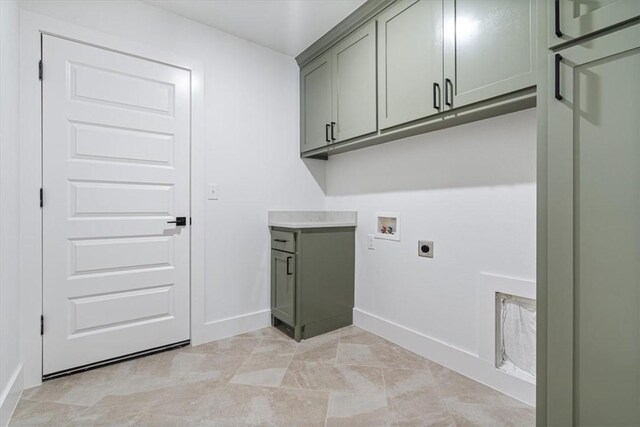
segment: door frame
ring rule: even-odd
[[[109,35],[83,27],[30,12],[21,9],[20,14],[20,214],[19,222],[20,234],[19,266],[21,347],[24,375],[24,389],[42,384],[43,345],[39,322],[43,307],[42,230],[42,210],[39,204],[39,193],[42,183],[41,111],[42,107],[41,83],[38,77],[38,66],[41,56],[41,34],[46,34],[104,49],[184,69],[191,73],[190,192],[190,213],[192,224],[189,229],[190,235],[190,335],[192,343],[198,344],[206,341],[205,329],[206,325],[204,298],[204,192],[204,67],[201,61],[139,43]],[[46,62],[43,73],[46,79]]]

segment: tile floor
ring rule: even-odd
[[[298,344],[272,327],[195,347],[187,347],[46,382],[42,386],[25,391],[11,421],[10,426],[87,426],[98,425],[129,426],[401,426],[534,425],[534,409],[526,405],[355,327],[348,327]]]

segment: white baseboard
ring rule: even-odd
[[[475,355],[437,340],[398,324],[358,309],[354,309],[354,325],[366,330],[432,361],[530,405],[534,406],[536,390],[535,385],[497,370],[492,363],[486,361]]]
[[[206,323],[202,326],[198,328],[197,335],[194,330],[192,338],[192,345],[197,345],[230,337],[270,326],[270,320],[271,310],[269,309]]]
[[[7,426],[12,415],[16,407],[22,392],[23,386],[23,365],[19,364],[0,395],[0,426]]]

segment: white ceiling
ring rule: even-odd
[[[366,0],[144,0],[148,3],[168,11],[251,41],[291,56],[296,56],[362,4]]]

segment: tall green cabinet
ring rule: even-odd
[[[640,77],[640,20],[626,22],[640,10],[638,1],[592,2],[592,10],[567,10],[564,6],[568,1],[550,2],[548,27],[570,32],[571,37],[564,37],[566,44],[558,48],[555,40],[550,40],[551,49],[540,59],[547,64],[547,78],[540,96],[545,114],[540,130],[542,149],[538,161],[542,172],[539,232],[543,246],[539,262],[538,306],[540,311],[538,335],[538,374],[545,376],[539,382],[537,423],[541,426],[640,426]],[[619,9],[626,9],[629,14],[621,14],[620,26],[609,28],[606,33],[588,32],[589,26],[575,26],[575,21],[590,14],[599,18],[591,22],[592,28],[601,29],[600,24],[611,21]]]

